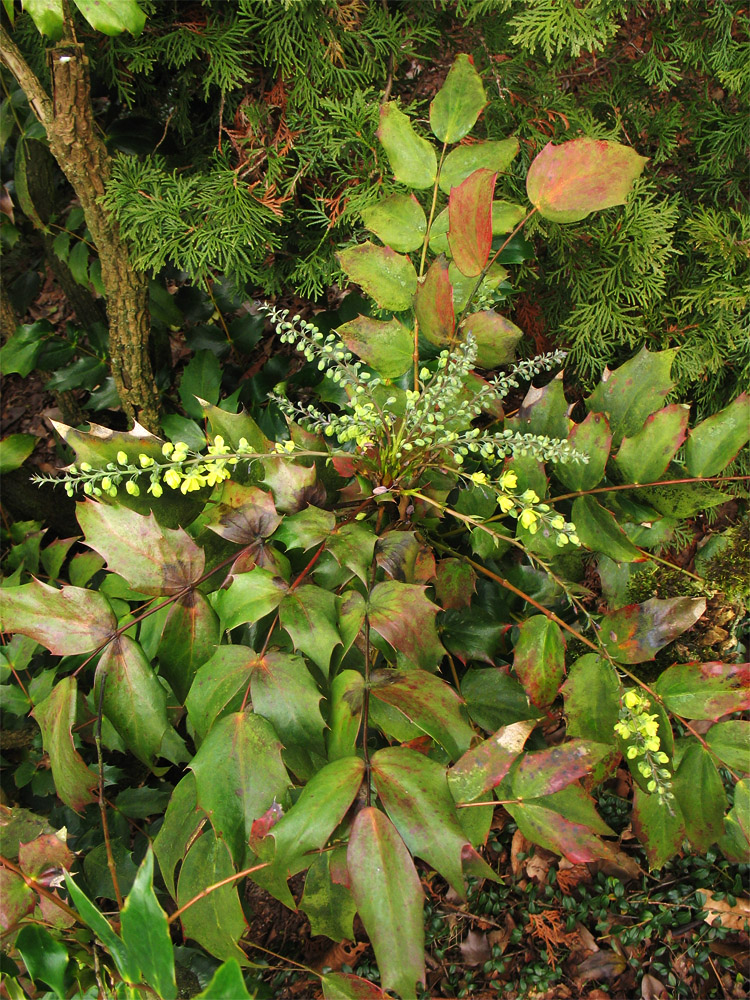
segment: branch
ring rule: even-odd
[[[35,114],[45,129],[49,129],[54,117],[52,101],[44,88],[5,29],[0,25],[0,57],[12,74],[24,92]]]

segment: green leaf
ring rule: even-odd
[[[520,683],[499,667],[477,668],[471,667],[461,680],[461,692],[466,702],[470,717],[486,731],[491,732],[515,722],[540,718],[542,714],[530,704],[528,697]]]
[[[416,995],[416,984],[425,982],[423,907],[423,893],[421,883],[409,851],[390,820],[376,808],[366,807],[357,814],[352,827],[347,855],[352,891],[360,917],[374,949],[384,990],[392,989],[406,1000],[410,1000]]]
[[[570,785],[555,794],[520,803],[509,804],[505,807],[515,820],[525,837],[532,842],[563,856],[575,864],[582,864],[601,859],[613,859],[614,853],[610,845],[600,839],[600,835],[613,835],[613,831],[598,816],[593,801],[580,786]]]
[[[643,427],[635,436],[623,438],[615,463],[625,482],[630,483],[651,483],[661,478],[685,439],[688,421],[689,407],[683,404],[673,404],[658,411],[647,418]]]
[[[271,489],[277,510],[283,513],[294,513],[305,507],[315,486],[317,477],[315,464],[307,467],[295,463],[287,456],[280,456],[276,458],[264,459],[263,464],[266,477],[261,481]]]
[[[73,0],[83,16],[94,29],[110,36],[115,36],[127,31],[136,36],[142,32],[146,19],[146,15],[140,8],[135,0]]]
[[[72,728],[76,721],[77,707],[77,683],[75,677],[69,675],[58,682],[46,699],[35,706],[31,713],[41,728],[44,750],[48,754],[57,793],[64,803],[77,812],[81,812],[86,805],[97,800],[90,790],[97,784],[97,777],[86,765],[74,746]]]
[[[335,527],[335,516],[332,512],[321,509],[311,505],[297,513],[286,516],[274,537],[274,542],[279,541],[288,549],[301,549],[305,551],[321,543],[327,539]]]
[[[246,645],[220,645],[212,657],[198,670],[185,702],[190,722],[200,740],[204,739],[215,723],[229,713],[239,710],[257,662],[256,653]]]
[[[124,507],[86,501],[77,505],[77,517],[85,535],[86,544],[107,560],[107,569],[125,578],[133,589],[146,595],[170,595],[180,593],[197,582],[205,566],[205,553],[182,528],[174,530],[162,527],[152,513],[146,517]]]
[[[731,495],[720,491],[705,483],[695,482],[651,487],[639,490],[639,497],[663,515],[676,518],[690,517],[712,507],[722,504],[732,499]],[[665,478],[682,478],[685,474],[684,468],[673,464],[668,469]]]
[[[653,599],[641,604],[633,604],[604,615],[600,623],[600,639],[606,652],[618,662],[631,664],[645,662],[654,658],[657,652],[693,625],[704,613],[706,605],[705,598],[678,597],[665,600]]]
[[[570,490],[577,492],[595,488],[602,481],[610,451],[612,437],[607,418],[603,413],[590,412],[582,422],[574,425],[567,437],[570,446],[588,456],[588,463],[569,461],[557,462],[554,466],[554,474],[559,481]]]
[[[555,146],[549,142],[531,163],[526,180],[528,198],[544,218],[560,223],[577,222],[593,212],[625,203],[635,180],[642,172],[648,159],[637,154],[632,148],[613,142],[584,137]]]
[[[375,555],[377,563],[391,578],[403,582],[413,583],[417,557],[420,550],[420,543],[414,532],[390,530],[385,532],[378,537],[375,547]]]
[[[73,905],[86,925],[91,929],[112,958],[120,974],[127,983],[138,983],[140,979],[140,971],[137,964],[119,936],[115,932],[109,922],[97,908],[85,895],[76,884],[70,875],[65,873],[65,884]]]
[[[410,308],[417,288],[417,275],[413,265],[407,256],[400,255],[388,247],[379,247],[369,241],[343,251],[336,256],[348,279],[362,288],[375,302],[379,308],[400,311]]]
[[[608,414],[614,446],[618,446],[623,437],[632,437],[640,431],[647,417],[661,407],[664,399],[674,387],[669,376],[676,349],[650,353],[643,347],[639,353],[614,371],[606,369],[600,383],[585,401],[586,408],[590,411]]]
[[[241,965],[249,965],[248,960],[236,943],[246,930],[246,924],[238,897],[236,883],[229,883],[211,892],[190,906],[180,917],[185,937],[193,939],[217,958],[229,960],[234,959]],[[224,841],[209,829],[196,839],[191,846],[180,869],[177,899],[179,907],[183,907],[206,888],[235,874],[229,851]]]
[[[750,709],[750,664],[728,664],[713,661],[704,663],[675,664],[663,672],[654,684],[654,688],[663,699],[668,709],[678,715],[691,719],[715,720],[726,714]],[[684,598],[675,600],[688,601]]]
[[[216,404],[219,399],[222,373],[220,362],[214,353],[209,350],[197,351],[184,370],[179,385],[179,396],[185,410],[189,417],[198,421],[202,420],[204,413],[204,407],[200,401]]]
[[[320,668],[327,677],[333,648],[342,642],[338,631],[338,606],[336,596],[311,583],[289,591],[284,597],[279,608],[281,626],[290,634],[295,648],[307,654]]]
[[[694,848],[701,852],[707,851],[713,843],[720,840],[724,832],[724,816],[727,806],[727,796],[719,773],[709,753],[698,742],[690,742],[674,777],[673,790],[683,817],[687,836]]]
[[[69,256],[67,262],[74,279],[77,283],[85,287],[88,287],[88,273],[89,251],[87,243],[82,240],[76,242]]]
[[[360,726],[364,688],[364,679],[359,672],[352,670],[344,670],[337,674],[331,684],[329,729],[327,735],[327,754],[329,761],[352,755],[356,752],[356,744]]]
[[[411,661],[426,670],[434,670],[444,655],[444,650],[438,638],[435,622],[435,614],[439,609],[425,597],[425,587],[393,581],[386,581],[375,586],[369,595],[368,612],[371,627]]]
[[[477,363],[480,367],[490,369],[512,362],[515,357],[516,345],[524,334],[514,323],[489,308],[467,316],[461,327],[463,337],[473,336],[477,345]]]
[[[281,760],[281,744],[272,725],[264,718],[249,711],[228,715],[214,725],[189,765],[196,778],[197,803],[208,815],[215,830],[227,844],[236,863],[241,866],[246,858],[249,836],[253,821],[260,817],[274,802],[284,800],[290,781]]]
[[[571,518],[581,542],[590,550],[601,552],[617,562],[631,562],[642,558],[641,552],[634,546],[618,523],[613,513],[600,505],[590,494],[576,498],[573,504]]]
[[[686,448],[686,466],[689,475],[707,477],[718,475],[733,459],[750,438],[750,394],[742,393],[728,406],[716,414],[709,417],[690,431]]]
[[[44,927],[34,924],[28,924],[21,928],[16,938],[14,945],[20,954],[32,980],[43,982],[52,988],[57,997],[63,999],[66,995],[68,978],[66,974],[68,965],[68,950],[63,942],[55,939]]]
[[[327,551],[331,553],[340,565],[351,570],[363,583],[367,583],[376,537],[371,528],[364,524],[356,521],[339,526],[330,536],[327,543]]]
[[[367,980],[352,974],[330,972],[321,977],[324,1000],[387,1000],[388,995],[375,984]]]
[[[153,843],[154,849],[165,884],[172,898],[176,898],[176,890],[174,876],[176,866],[183,861],[188,846],[205,820],[205,815],[198,809],[195,776],[189,771],[179,782],[173,792],[163,822]]]
[[[134,883],[120,914],[123,941],[133,959],[140,967],[142,976],[161,998],[172,1000],[177,997],[173,946],[170,937],[167,915],[158,903],[153,887],[153,852],[150,846],[140,866]]]
[[[458,758],[468,749],[474,735],[473,730],[462,714],[462,700],[454,690],[441,679],[425,671],[411,670],[379,670],[373,674],[371,686],[371,696],[378,701],[393,706],[420,729],[438,742],[454,760]]]
[[[437,563],[435,587],[436,594],[443,609],[463,610],[469,607],[476,587],[476,575],[471,566],[459,559],[450,557],[442,559]]]
[[[494,200],[492,206],[492,229],[493,235],[501,235],[511,232],[523,220],[527,213],[527,209],[524,206],[500,200]],[[507,261],[504,254],[500,258]]]
[[[94,897],[115,900],[116,895],[105,844],[103,843],[88,852],[84,860],[83,870],[89,890]],[[137,870],[132,858],[132,854],[121,841],[113,840],[111,844],[111,851],[120,890],[123,894],[129,892],[134,882]]]
[[[618,677],[610,662],[594,653],[580,656],[570,669],[568,677],[562,688],[567,722],[567,734],[572,737],[578,737],[604,744],[613,742],[614,725],[618,722],[622,688]]]
[[[570,422],[568,416],[569,406],[565,397],[561,372],[545,386],[541,388],[530,386],[516,416],[506,418],[505,426],[522,433],[529,433],[564,439],[568,436]]]
[[[210,658],[221,639],[218,617],[203,595],[196,591],[189,591],[169,608],[157,653],[160,674],[168,680],[180,704],[184,704],[198,668]]]
[[[306,879],[304,891],[299,907],[309,917],[312,935],[325,935],[335,941],[354,940],[353,921],[357,909],[350,889],[333,878],[333,870],[346,866],[346,847],[340,846],[331,851],[326,851],[313,856]]]
[[[535,615],[523,622],[520,628],[514,652],[513,666],[528,696],[534,705],[544,709],[553,703],[563,680],[565,646],[559,626],[542,615]]]
[[[4,375],[17,373],[25,379],[36,366],[39,357],[45,346],[47,339],[53,332],[48,322],[43,321],[19,326],[4,344],[0,358],[0,372]]]
[[[448,785],[455,801],[463,803],[475,801],[487,792],[499,785],[522,750],[527,738],[536,725],[534,719],[510,724],[499,729],[493,736],[466,752],[448,772]]]
[[[0,930],[4,933],[15,927],[22,918],[34,910],[37,904],[37,897],[35,893],[20,876],[3,867],[0,871]]]
[[[268,570],[257,566],[252,570],[235,577],[228,588],[219,592],[215,599],[215,606],[222,623],[222,629],[230,630],[244,623],[254,623],[276,609],[279,605],[287,589],[286,583]]]
[[[497,173],[486,169],[478,169],[458,186],[451,189],[448,208],[449,216],[448,242],[453,259],[460,272],[467,276],[478,276],[489,260],[492,238],[492,200]]]
[[[681,850],[686,831],[679,806],[675,800],[670,800],[671,811],[661,802],[656,794],[649,794],[636,785],[634,793],[634,801],[632,817],[633,830],[645,849],[650,869],[659,869],[671,858]]]
[[[512,794],[519,799],[532,799],[557,792],[593,771],[596,765],[611,751],[608,745],[581,739],[573,739],[559,746],[543,750],[525,753],[513,774],[512,783]],[[610,733],[608,743],[612,742]]]
[[[750,722],[742,720],[732,720],[719,723],[711,727],[705,738],[710,748],[724,764],[733,769],[742,772],[750,772]]]
[[[253,710],[271,722],[277,733],[283,734],[285,747],[294,744],[321,754],[325,753],[324,733],[325,725],[319,706],[322,696],[304,660],[300,657],[277,651],[270,651],[256,661],[252,674],[251,689]]]
[[[0,474],[5,474],[21,467],[23,463],[33,451],[37,440],[35,436],[31,434],[20,433],[7,436],[0,441]]]
[[[374,233],[385,244],[402,253],[420,249],[427,231],[427,221],[424,211],[414,195],[396,193],[378,201],[361,212],[361,217],[365,227]]]
[[[29,14],[40,33],[54,39],[59,38],[62,32],[63,22],[63,13],[62,0],[23,0],[23,10]]]
[[[241,969],[236,959],[232,958],[223,963],[215,972],[212,978],[204,990],[195,996],[195,1000],[247,1000],[251,1000],[251,995],[246,988]]]
[[[140,646],[130,638],[123,635],[111,643],[104,652],[98,664],[95,680],[95,697],[98,701],[101,683],[105,684],[103,696],[103,712],[132,753],[152,769],[158,756],[164,756],[176,762],[187,759],[184,744],[174,731],[167,717],[167,693],[157,678]]]
[[[482,168],[498,173],[504,173],[518,152],[519,144],[515,138],[505,140],[480,142],[470,145],[461,145],[453,149],[446,157],[442,166],[439,181],[439,187],[445,194],[449,194],[452,188],[459,185],[476,170]],[[509,231],[525,216],[526,210],[521,206],[499,201],[493,204],[493,233]],[[512,217],[514,220],[507,229],[503,228]],[[502,228],[495,229],[495,222]]]
[[[474,293],[477,281],[476,277],[469,277],[462,274],[452,260],[449,265],[448,274],[453,290],[453,303],[454,311],[458,312],[464,308]],[[506,268],[495,263],[490,265],[479,286],[477,297],[485,296],[497,288],[500,284],[508,279],[509,274]]]
[[[435,150],[431,143],[417,135],[408,117],[400,110],[395,102],[387,102],[380,107],[380,124],[376,134],[387,153],[395,179],[414,189],[424,189],[432,186],[437,173],[437,160]]]
[[[216,435],[220,436],[236,450],[239,446],[239,441],[244,437],[255,452],[262,454],[268,451],[270,446],[269,440],[255,421],[246,411],[242,410],[236,414],[227,411],[205,401],[205,398],[202,402],[202,411],[209,423],[212,440]],[[230,484],[225,484],[225,488]]]
[[[117,626],[117,620],[108,601],[102,594],[73,586],[57,589],[34,579],[33,582],[16,587],[4,587],[0,614],[0,631],[26,635],[36,640],[56,655],[64,656],[90,652],[98,648],[110,638]]]
[[[337,333],[348,348],[385,378],[397,378],[405,373],[412,363],[413,349],[413,335],[398,319],[380,320],[365,316],[359,316],[354,319],[337,327]]]
[[[430,122],[433,133],[443,142],[456,143],[471,131],[487,101],[481,79],[475,69],[471,57],[465,54],[458,54],[442,87],[430,104]]]
[[[276,512],[272,496],[267,492],[256,487],[243,485],[227,480],[223,485],[220,498],[210,514],[211,519],[207,524],[208,528],[229,541],[246,546],[257,543],[273,534],[283,520]]]

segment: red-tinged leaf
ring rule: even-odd
[[[526,183],[528,198],[544,218],[561,223],[576,222],[586,217],[589,213],[625,203],[634,181],[642,172],[648,159],[639,155],[631,148],[618,143],[585,137],[555,146],[549,142],[532,162],[527,175]]]
[[[732,664],[713,661],[704,663],[675,664],[663,672],[654,684],[654,688],[663,699],[668,709],[676,714],[689,719],[700,719],[715,720],[726,714],[750,709],[750,663]]]
[[[732,720],[725,722],[721,722],[711,727],[706,736],[706,741],[712,751],[722,763],[735,770],[742,772],[750,772],[750,721],[742,720]]]
[[[285,747],[294,744],[323,755],[325,751],[324,736],[325,725],[319,706],[322,696],[304,660],[300,657],[272,650],[258,660],[252,674],[251,689],[253,710],[272,723],[277,733],[282,734]]]
[[[237,865],[244,864],[252,824],[274,803],[284,799],[290,783],[281,759],[281,744],[271,723],[249,710],[227,716],[214,725],[189,766],[195,774],[198,806],[207,813],[215,830],[228,846]]]
[[[630,605],[604,615],[600,623],[600,639],[605,649],[618,663],[639,663],[653,659],[657,652],[692,626],[705,613],[706,603],[704,598],[679,597],[665,600],[653,599],[643,603]]]
[[[671,811],[661,802],[656,794],[650,794],[636,786],[634,794],[634,801],[632,817],[633,831],[645,849],[650,869],[659,869],[681,850],[686,833],[683,819],[679,805],[676,800],[670,800]]]
[[[411,307],[414,294],[417,288],[417,274],[409,258],[399,254],[388,247],[379,247],[368,241],[343,251],[337,255],[340,264],[349,280],[358,285],[375,301],[379,308],[402,311]]]
[[[329,537],[326,548],[331,553],[341,566],[350,569],[363,583],[367,583],[369,570],[376,541],[376,536],[369,526],[356,521],[339,526]]]
[[[352,974],[331,972],[321,977],[321,983],[325,1000],[388,1000],[387,994],[374,983]]]
[[[364,679],[357,670],[344,670],[336,674],[331,685],[329,728],[327,734],[327,756],[330,761],[355,754],[357,737],[359,732],[364,691]]]
[[[709,417],[690,431],[686,451],[686,465],[689,476],[715,477],[731,462],[750,437],[750,394],[744,392],[720,412]]]
[[[661,478],[685,439],[689,412],[689,406],[682,404],[673,404],[658,411],[647,418],[643,427],[635,436],[623,438],[615,463],[625,482],[638,484],[655,482]]]
[[[195,776],[188,771],[175,787],[165,813],[163,822],[153,843],[154,849],[165,884],[172,898],[176,898],[175,869],[184,859],[188,846],[206,822],[206,816],[197,805]]]
[[[411,531],[402,531],[390,530],[378,537],[374,550],[377,565],[385,571],[391,579],[407,583],[415,583],[415,570],[417,557],[420,549],[420,543],[415,533]]]
[[[647,417],[661,407],[665,398],[673,388],[670,373],[676,349],[650,353],[643,347],[639,353],[615,370],[605,369],[601,382],[585,400],[586,407],[589,411],[607,414],[615,447],[619,445],[623,437],[632,437],[640,431]]]
[[[388,817],[376,808],[366,807],[359,812],[352,826],[347,855],[352,891],[359,914],[375,952],[384,989],[396,991],[404,1000],[411,1000],[416,994],[416,984],[425,982],[423,907],[423,892],[420,880],[408,849]]]
[[[185,703],[189,719],[198,740],[203,740],[212,727],[219,719],[232,712],[239,710],[250,682],[252,672],[257,665],[257,654],[246,645],[220,645],[212,657],[198,670]]]
[[[147,518],[122,506],[111,506],[87,501],[77,505],[77,517],[85,535],[85,544],[106,559],[108,569],[124,578],[135,591],[150,595],[169,595],[179,593],[199,579],[204,569],[205,553],[184,530],[163,528],[151,513]]]
[[[452,558],[441,559],[437,564],[435,589],[438,599],[444,610],[453,609],[458,610],[469,607],[476,584],[476,576],[472,568],[460,559]]]
[[[251,571],[237,576],[226,590],[220,591],[215,598],[215,607],[221,619],[223,629],[228,630],[245,623],[254,623],[277,608],[288,588],[284,580],[276,576],[272,572],[261,567],[256,567]]]
[[[393,581],[386,581],[375,586],[369,595],[368,612],[371,627],[409,660],[426,670],[434,670],[445,654],[438,637],[434,617],[439,609],[425,597],[425,587]]]
[[[281,522],[281,517],[277,514],[272,497],[268,492],[251,486],[245,486],[232,482],[226,482],[223,486],[220,500],[211,513],[211,520],[206,526],[222,537],[238,544],[249,545],[268,537],[274,532]]]
[[[565,646],[559,626],[542,615],[535,615],[525,621],[519,629],[519,635],[514,652],[514,669],[532,703],[540,708],[545,708],[553,702],[558,692],[563,679]]]
[[[338,631],[338,607],[336,595],[311,584],[306,584],[288,592],[284,597],[279,608],[280,621],[282,626],[291,636],[295,649],[300,650],[309,656],[327,677],[333,650],[342,641]]]
[[[425,139],[417,135],[408,117],[400,110],[395,102],[387,102],[380,107],[380,123],[377,133],[377,137],[385,148],[395,179],[414,189],[425,189],[433,185],[437,172],[437,159],[434,147]]]
[[[443,142],[456,143],[471,131],[487,101],[481,79],[474,66],[471,57],[462,53],[457,56],[443,85],[431,103],[430,108],[430,124],[435,135]]]
[[[449,219],[448,242],[453,260],[463,275],[478,276],[488,261],[492,242],[492,200],[497,173],[490,170],[481,169],[476,171],[458,186],[451,189],[449,200]]]
[[[310,865],[312,858],[309,852],[322,849],[347,812],[359,790],[364,774],[364,763],[360,757],[350,756],[324,765],[305,786],[296,802],[270,831],[276,850],[260,850],[261,857],[271,860],[269,867],[252,876],[256,881],[292,909],[297,907],[287,885],[287,879]]]
[[[398,252],[407,252],[421,249],[427,230],[427,221],[424,211],[414,195],[396,193],[382,199],[362,210],[361,215],[364,226],[374,233],[382,242]]]
[[[413,351],[413,334],[398,319],[380,320],[365,316],[360,316],[336,328],[342,340],[351,351],[386,378],[398,378],[406,372],[412,363]]]
[[[540,751],[528,752],[524,755],[513,775],[512,784],[512,794],[520,799],[530,799],[553,794],[582,777],[592,772],[595,766],[607,756],[611,749],[609,745],[580,739],[574,739],[566,743]]]
[[[475,801],[487,792],[499,785],[522,750],[527,738],[536,725],[536,721],[528,720],[510,724],[501,728],[491,737],[465,753],[448,772],[448,784],[455,801],[463,803]]]
[[[356,906],[349,887],[333,877],[338,874],[337,868],[341,865],[346,868],[346,846],[341,845],[313,856],[306,878],[304,891],[299,907],[309,917],[312,936],[323,934],[335,941],[351,941],[355,939],[353,923],[356,912]]]
[[[35,909],[37,896],[21,877],[8,869],[0,866],[0,931],[4,934],[17,925],[22,918]]]
[[[61,874],[63,869],[71,870],[75,858],[66,843],[66,833],[64,829],[57,833],[51,834],[43,834],[27,843],[19,843],[19,865],[25,874],[32,876],[35,880],[44,885],[49,885],[52,874]]]
[[[569,413],[571,408],[566,400],[562,380],[564,374],[560,371],[546,386],[539,388],[532,385],[527,391],[516,416],[506,418],[505,426],[519,432],[536,434],[559,438],[566,438],[570,429]]]
[[[356,590],[348,590],[343,596],[338,598],[338,628],[342,643],[341,658],[347,653],[360,633],[364,624],[366,611],[366,605],[364,597]]]
[[[614,860],[615,853],[612,847],[601,839],[589,826],[571,819],[548,806],[545,798],[511,805],[505,807],[514,819],[522,833],[529,841],[563,856],[574,864],[583,864],[603,859]]]
[[[77,684],[75,678],[69,675],[58,682],[45,700],[37,704],[31,713],[40,726],[44,748],[49,756],[55,788],[62,801],[75,811],[80,812],[86,805],[96,800],[91,790],[97,783],[97,777],[86,765],[73,745],[72,728],[76,721]]]
[[[518,152],[519,148],[518,139],[512,138],[499,141],[486,141],[468,145],[457,146],[446,157],[442,166],[439,181],[439,187],[445,194],[449,194],[452,188],[459,185],[477,169],[484,168],[499,173],[505,172]],[[513,206],[506,202],[495,202],[496,206],[507,206],[514,210],[515,221],[508,229],[512,229],[527,212],[520,206]],[[495,209],[493,205],[493,232],[503,231],[494,228]],[[498,222],[502,211],[498,210]]]
[[[442,255],[432,262],[425,276],[418,285],[414,301],[414,308],[420,331],[432,344],[442,347],[450,342],[454,332],[455,322],[452,287],[449,278],[449,264]]]
[[[335,527],[335,515],[331,512],[310,505],[303,510],[285,517],[274,538],[274,542],[281,542],[287,550],[298,549],[306,551],[327,539]]]
[[[461,326],[461,330],[464,337],[472,336],[477,343],[477,364],[482,368],[490,369],[512,362],[515,356],[516,345],[523,335],[522,331],[508,319],[490,309],[470,314]]]
[[[280,456],[276,458],[272,457],[263,460],[264,474],[263,483],[271,489],[277,511],[284,513],[294,513],[302,509],[309,503],[320,504],[326,493],[316,483],[317,475],[315,465],[307,466],[300,465],[290,460],[289,456]]]
[[[98,648],[110,638],[117,626],[117,620],[106,597],[99,593],[72,586],[58,589],[34,579],[31,583],[3,589],[0,610],[0,631],[27,635],[43,645],[54,654],[63,656],[89,652]]]
[[[150,665],[141,647],[127,636],[121,636],[109,645],[100,659],[95,678],[95,698],[98,704],[100,685],[104,683],[103,712],[132,753],[152,769],[158,756],[163,756],[175,762],[185,761],[187,755],[184,743],[171,726],[166,713],[167,694]]]
[[[179,702],[184,704],[198,668],[209,660],[219,645],[221,637],[218,617],[204,596],[196,591],[190,591],[170,606],[157,652],[160,674],[168,680]]]
[[[249,836],[249,844],[252,850],[257,853],[260,846],[260,842],[268,836],[273,828],[280,821],[284,814],[283,807],[278,803],[274,802],[261,817],[253,821]]]
[[[371,687],[371,695],[376,700],[394,707],[413,723],[443,746],[447,753],[454,759],[460,757],[468,748],[475,733],[463,715],[463,702],[454,689],[441,679],[425,671],[411,670],[399,671],[383,670],[374,672]]]
[[[581,542],[590,550],[603,553],[614,561],[627,563],[642,559],[642,553],[629,539],[617,522],[614,514],[597,502],[595,498],[589,495],[585,495],[576,498],[573,504],[571,517]]]
[[[694,848],[701,852],[707,851],[712,844],[720,840],[724,832],[724,816],[728,803],[722,780],[709,752],[697,742],[691,742],[685,752],[674,776],[673,791],[683,816],[687,836]]]
[[[554,472],[557,479],[571,491],[583,491],[596,487],[602,480],[610,452],[612,438],[607,417],[602,413],[590,412],[582,422],[574,425],[567,437],[569,445],[574,449],[588,456],[588,463],[569,461],[555,463]]]

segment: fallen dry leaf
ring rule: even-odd
[[[590,869],[595,872],[599,871],[624,881],[641,877],[645,872],[630,855],[619,850],[612,859],[601,859],[590,863]]]
[[[642,1000],[662,1000],[667,997],[667,989],[657,978],[647,973],[643,977],[641,983],[641,994]]]
[[[490,957],[490,948],[487,935],[473,930],[469,930],[466,936],[459,946],[465,964],[472,966],[478,966],[484,964]]]
[[[324,967],[328,967],[334,971],[341,971],[343,965],[345,964],[351,967],[355,966],[362,953],[368,946],[366,942],[362,942],[354,944],[344,942],[335,944],[326,952],[321,960],[314,966],[317,971],[321,971]]]
[[[525,838],[520,829],[517,829],[513,836],[511,846],[511,867],[513,875],[517,877],[521,874],[524,859],[519,859],[519,854],[527,855],[531,846],[529,841]]]
[[[738,898],[735,906],[730,905],[725,899],[718,900],[710,890],[701,889],[700,894],[706,899],[703,908],[706,912],[705,922],[711,925],[720,920],[723,928],[734,930],[744,930],[750,928],[750,898]]]
[[[625,959],[613,951],[601,950],[592,954],[579,964],[575,974],[584,982],[591,980],[607,980],[614,979],[625,971],[627,964]]]

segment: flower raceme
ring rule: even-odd
[[[632,687],[623,695],[618,722],[614,726],[615,731],[626,744],[625,757],[633,762],[639,773],[646,781],[647,792],[658,794],[660,802],[667,803],[674,797],[671,788],[671,772],[662,766],[670,761],[668,755],[661,750],[658,715],[647,712],[651,705],[648,698]]]

